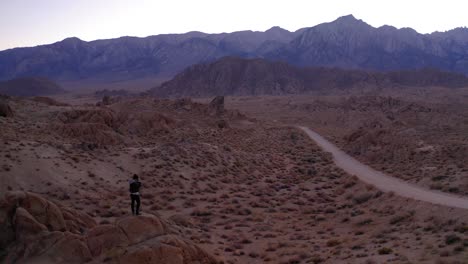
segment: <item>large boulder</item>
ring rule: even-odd
[[[119,228],[126,234],[129,240],[130,244],[135,244],[154,237],[162,235],[167,233],[166,227],[160,219],[154,216],[141,216],[139,217],[126,217],[120,220],[116,223]]]
[[[77,234],[83,234],[86,229],[90,229],[96,226],[96,222],[92,217],[85,213],[76,211],[68,208],[61,208],[62,213],[65,221],[66,227],[68,231]]]
[[[92,260],[92,256],[90,250],[86,244],[83,237],[75,235],[69,233],[65,233],[63,238],[51,247],[43,254],[47,258],[52,260],[57,263],[83,263]]]
[[[224,113],[224,96],[217,96],[210,102],[209,107],[213,114],[219,115],[223,113]]]
[[[29,214],[41,224],[47,227],[48,230],[53,231],[67,231],[65,221],[63,217],[62,211],[53,203],[46,200],[40,196],[36,194],[30,193],[23,193],[25,194],[21,193],[12,193],[9,196],[10,202],[25,209]]]
[[[61,206],[45,199],[39,195],[27,192],[8,192],[0,201],[0,249],[5,250],[6,256],[0,254],[0,263],[100,263],[104,262],[113,263],[176,263],[184,264],[191,263],[206,264],[217,263],[215,259],[190,241],[185,240],[170,230],[176,230],[167,225],[162,219],[151,215],[126,217],[119,219],[113,224],[96,225],[95,221],[88,215]]]
[[[47,230],[46,226],[38,222],[26,209],[20,207],[16,209],[13,221],[17,240],[24,240],[28,237],[36,235],[39,233]]]
[[[125,233],[117,226],[109,224],[97,226],[91,230],[87,234],[87,244],[93,256],[98,256],[112,249],[121,248],[127,247],[129,243],[128,239]]]
[[[21,260],[18,262],[29,263],[84,263],[92,260],[91,254],[83,238],[83,237],[65,232],[54,231],[54,232],[43,233],[35,238],[41,243],[31,241],[21,245],[26,250],[22,251],[11,252],[8,256],[7,263],[17,262],[14,260]]]
[[[13,116],[13,112],[10,106],[6,100],[0,99],[0,117],[11,117]]]

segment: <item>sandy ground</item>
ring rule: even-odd
[[[468,210],[468,198],[448,194],[436,191],[421,188],[421,187],[405,182],[397,178],[392,177],[376,170],[358,161],[350,156],[320,135],[306,127],[298,127],[302,130],[325,151],[329,152],[333,155],[334,163],[348,173],[356,176],[361,180],[376,187],[376,188],[385,192],[392,192],[400,196],[431,203],[445,206],[466,209]]]
[[[468,95],[465,90],[427,90],[414,94],[419,89],[408,89],[409,93],[400,92],[389,96],[364,95],[360,96],[278,96],[227,98],[227,108],[238,109],[251,116],[263,120],[269,120],[277,124],[300,125],[308,127],[319,133],[354,158],[373,168],[413,184],[426,188],[456,195],[468,196]]]

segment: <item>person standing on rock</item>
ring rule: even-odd
[[[135,215],[139,215],[140,203],[140,195],[139,190],[141,186],[141,183],[137,174],[134,174],[132,179],[129,181],[129,188],[131,200],[131,206],[132,214]],[[135,204],[136,202],[136,206],[135,208]]]

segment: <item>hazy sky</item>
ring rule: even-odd
[[[273,26],[279,26],[292,31],[302,28],[334,20],[339,16],[351,14],[375,27],[386,24],[398,27],[411,27],[422,33],[429,33],[435,31],[443,31],[462,26],[468,26],[468,0],[393,0],[389,1],[369,0],[280,0],[232,0],[228,1],[218,0],[166,0],[162,1],[138,0],[0,0],[0,50],[21,46],[32,46],[51,43],[74,36],[87,41],[96,39],[113,38],[121,36],[145,36],[166,33],[180,33],[196,30],[210,33],[227,32],[249,29],[263,31]]]

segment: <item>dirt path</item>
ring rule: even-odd
[[[362,181],[372,185],[385,192],[393,192],[397,195],[422,201],[445,206],[468,209],[468,198],[465,198],[437,191],[430,190],[408,183],[404,181],[387,175],[361,163],[344,152],[327,140],[315,132],[306,127],[302,127],[298,127],[302,130],[324,150],[331,153],[337,166],[341,168],[348,173],[356,176]]]

